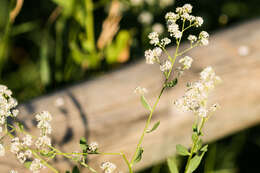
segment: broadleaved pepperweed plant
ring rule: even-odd
[[[60,172],[50,164],[49,161],[59,155],[63,156],[86,168],[91,172],[98,172],[111,173],[116,170],[116,165],[108,161],[104,161],[100,166],[100,170],[96,170],[87,164],[86,159],[87,155],[120,155],[128,167],[128,172],[133,173],[133,169],[136,163],[141,161],[144,150],[142,146],[145,134],[154,131],[159,126],[160,121],[151,126],[151,121],[153,114],[162,95],[167,88],[171,88],[177,85],[179,78],[183,75],[184,71],[190,69],[192,64],[193,60],[190,56],[185,56],[185,53],[195,47],[208,45],[209,34],[205,31],[201,31],[199,35],[190,35],[186,38],[190,43],[190,47],[180,51],[180,44],[184,36],[184,32],[190,29],[199,27],[204,23],[202,18],[191,15],[192,7],[190,4],[186,4],[182,7],[178,7],[175,12],[168,12],[165,16],[167,28],[169,33],[169,37],[161,38],[157,32],[153,32],[148,35],[151,45],[155,47],[144,52],[147,65],[158,64],[164,78],[164,82],[154,104],[150,106],[146,99],[145,95],[148,91],[140,86],[135,89],[135,93],[141,96],[141,102],[145,108],[149,110],[149,114],[132,158],[127,158],[123,152],[113,153],[104,153],[99,150],[98,143],[94,142],[88,144],[85,138],[81,138],[80,142],[81,152],[63,153],[52,145],[50,135],[52,131],[51,124],[52,117],[50,113],[46,111],[36,114],[37,128],[39,128],[39,136],[33,136],[27,133],[16,118],[20,112],[16,108],[17,102],[12,96],[12,92],[6,86],[0,85],[0,130],[1,134],[0,152],[0,156],[4,156],[7,150],[16,155],[18,161],[34,173],[38,173],[44,168],[56,173]],[[207,149],[207,145],[204,145],[201,139],[203,126],[219,106],[215,104],[208,106],[208,95],[221,80],[215,73],[212,67],[206,67],[201,73],[198,81],[188,83],[184,96],[178,99],[173,102],[176,107],[184,111],[192,112],[196,118],[192,128],[192,143],[190,149],[180,145],[176,146],[177,153],[187,157],[187,161],[184,173],[192,173],[199,165]],[[173,55],[168,52],[165,47],[171,43],[176,43],[176,49]],[[179,173],[175,163],[168,160],[169,166],[172,173]],[[167,55],[166,59],[161,58],[163,53]],[[72,172],[79,172],[78,168],[74,168]],[[9,118],[13,119],[12,124],[10,123]],[[18,172],[11,169],[12,173]],[[179,63],[176,65],[177,58]]]

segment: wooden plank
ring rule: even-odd
[[[175,145],[179,143],[187,145],[190,144],[191,128],[193,117],[191,114],[178,111],[173,104],[173,100],[183,95],[186,81],[193,81],[199,79],[199,72],[205,67],[210,65],[213,66],[217,74],[223,79],[223,83],[217,87],[211,98],[212,102],[219,102],[221,106],[221,110],[217,111],[207,124],[205,128],[205,140],[210,141],[218,139],[227,135],[248,127],[259,124],[260,120],[260,67],[260,48],[259,44],[260,40],[260,20],[255,20],[220,32],[211,36],[211,42],[209,46],[195,49],[188,53],[195,59],[191,70],[186,73],[176,88],[168,90],[164,93],[152,120],[153,122],[160,120],[162,125],[154,132],[146,136],[143,145],[145,150],[143,160],[136,165],[136,170],[144,168],[161,161],[175,152]],[[147,96],[150,103],[153,103],[160,89],[160,84],[164,81],[157,65],[146,65],[143,60],[129,66],[89,81],[84,82],[51,94],[35,99],[20,106],[21,113],[20,118],[25,124],[27,129],[34,134],[38,133],[35,129],[34,114],[43,110],[49,110],[54,117],[52,122],[53,128],[53,138],[55,145],[63,151],[71,152],[80,150],[78,143],[80,137],[85,136],[89,142],[96,141],[100,144],[100,151],[109,152],[121,151],[126,153],[127,157],[131,157],[145,123],[147,116],[147,112],[141,105],[137,96],[133,94],[134,88],[139,85],[148,88],[149,92]],[[126,167],[120,157],[116,156],[93,156],[89,159],[91,165],[97,169],[100,163],[107,160],[117,164],[118,170],[125,171]],[[0,158],[1,169],[4,173],[11,168],[23,168],[16,162],[14,157],[10,155],[4,158]],[[62,159],[57,159],[53,165],[63,171],[71,167],[72,163]],[[240,56],[237,49],[242,45],[247,45],[250,51],[248,56]],[[42,172],[50,172],[47,169]],[[63,99],[64,105],[60,104]],[[170,52],[174,51],[173,47]]]

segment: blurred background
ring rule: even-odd
[[[193,13],[204,18],[205,22],[202,29],[212,33],[242,22],[251,20],[260,16],[260,0],[254,0],[169,0],[56,0],[0,0],[0,78],[1,84],[7,85],[13,92],[18,101],[23,102],[33,98],[81,81],[90,79],[131,63],[143,57],[144,50],[149,47],[147,38],[148,32],[155,31],[162,34],[166,34],[164,19],[165,13],[172,10],[177,6],[190,3],[194,6]],[[205,160],[197,172],[214,173],[260,172],[258,167],[260,151],[260,127],[258,126],[211,143]],[[161,163],[143,171],[155,173],[168,172],[167,163]]]

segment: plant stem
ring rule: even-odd
[[[198,134],[195,139],[192,145],[191,151],[189,156],[188,159],[187,163],[185,167],[185,172],[183,173],[189,173],[187,172],[190,164],[191,159],[194,153],[195,148],[196,146],[201,133],[201,131],[203,127],[206,120],[206,118],[202,118],[201,125],[200,123],[199,131],[197,132]]]
[[[35,151],[31,150],[33,154],[36,158],[40,159],[43,164],[47,167],[51,169],[51,170],[56,173],[60,172],[57,170],[49,164],[36,153]]]
[[[87,40],[89,42],[91,51],[92,53],[95,52],[96,52],[95,46],[95,42],[94,25],[94,19],[93,14],[94,8],[93,1],[91,0],[85,0],[86,17],[86,24],[85,28],[86,32]]]
[[[137,145],[135,153],[133,157],[132,158],[130,164],[132,168],[134,161],[134,160],[136,157],[138,153],[139,148],[140,148],[145,134],[148,127],[149,127],[152,116],[155,109],[158,103],[163,92],[165,88],[166,87],[163,87],[160,92],[160,93],[155,102],[153,106],[149,116],[146,122],[145,127],[143,130],[142,134]],[[129,172],[132,173],[134,172]]]

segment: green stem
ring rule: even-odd
[[[189,156],[188,159],[185,169],[185,172],[183,173],[189,173],[187,172],[190,164],[190,162],[194,153],[195,148],[199,139],[201,132],[202,129],[206,121],[206,118],[203,118],[200,125],[198,132],[197,132],[198,134],[195,139],[192,145],[191,151]]]
[[[140,148],[145,134],[150,124],[151,119],[154,111],[158,103],[163,92],[165,88],[166,87],[163,87],[160,92],[160,93],[155,102],[153,106],[149,116],[147,120],[141,136],[137,145],[135,153],[131,160],[130,165],[131,163],[131,167],[132,167],[134,163],[134,159],[135,159],[138,153],[139,148]],[[132,173],[134,172],[131,172],[129,169],[130,173]]]
[[[35,151],[31,150],[33,154],[36,158],[40,159],[43,164],[47,167],[51,169],[51,170],[56,173],[60,172],[57,170],[49,164],[36,153]]]
[[[95,45],[95,41],[94,24],[94,15],[93,17],[94,9],[94,5],[92,0],[85,0],[86,17],[86,24],[85,28],[86,32],[87,40],[90,44],[90,51],[92,52],[96,52]]]
[[[49,146],[50,148],[56,152],[58,152],[56,154],[62,155],[67,158],[74,161],[72,158],[72,156],[67,155],[70,154],[77,154],[75,153],[63,153],[59,150],[51,146]],[[97,171],[85,163],[84,162],[80,162],[81,165],[89,169],[91,172],[96,173],[97,173]]]

